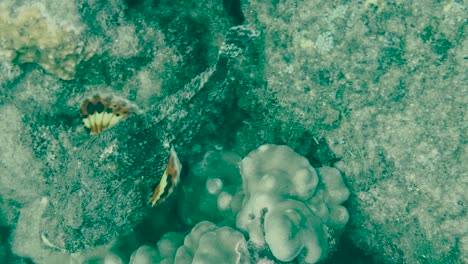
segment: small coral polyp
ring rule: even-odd
[[[82,118],[85,126],[89,129],[91,134],[96,135],[108,128],[115,126],[119,122],[136,111],[136,107],[126,100],[113,96],[104,96],[97,94],[95,96],[85,99],[81,106]]]

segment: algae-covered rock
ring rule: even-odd
[[[255,116],[254,129],[245,127],[240,142],[256,134],[258,138],[292,146],[303,154],[314,153],[307,138],[323,142],[333,154],[326,162],[343,161],[336,165],[346,176],[351,195],[350,241],[366,251],[379,252],[386,262],[462,263],[467,257],[466,243],[462,242],[466,236],[464,205],[466,200],[466,146],[466,115],[463,110],[468,102],[466,84],[466,7],[459,1],[420,1],[416,3],[379,1],[345,2],[287,0],[273,3],[251,0],[241,2],[247,22],[262,29],[264,68],[262,74],[265,84],[247,94],[242,107]]]

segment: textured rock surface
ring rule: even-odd
[[[39,161],[35,159],[33,151],[24,144],[21,137],[26,129],[21,120],[23,113],[13,106],[9,105],[7,106],[0,106],[1,115],[0,116],[0,139],[2,146],[2,151],[0,151],[0,193],[5,201],[13,200],[19,204],[30,202],[36,199],[45,192],[45,183],[42,177],[42,166]]]
[[[466,45],[466,8],[461,1],[420,1],[413,3],[398,1],[365,1],[357,3],[289,0],[272,3],[254,0],[243,2],[243,11],[248,22],[263,29],[265,66],[263,72],[265,84],[247,95],[258,102],[258,116],[266,118],[266,131],[276,130],[289,135],[281,141],[300,149],[300,140],[306,130],[313,137],[324,138],[336,156],[344,161],[338,166],[345,172],[352,191],[350,236],[356,245],[371,251],[380,252],[388,263],[460,263],[466,261],[468,252],[466,208],[468,181],[464,175],[467,169],[467,117],[465,109],[468,102]],[[271,134],[257,134],[266,138],[272,138]],[[248,105],[244,109],[256,109]]]

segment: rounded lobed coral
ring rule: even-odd
[[[153,248],[146,246],[142,246],[131,255],[130,264],[155,263],[176,263],[180,264],[199,263],[249,263],[250,258],[247,246],[247,242],[242,234],[236,230],[226,226],[221,227],[207,221],[202,221],[193,227],[189,234],[184,239],[183,234],[177,233],[168,233],[161,238],[158,243],[157,248]]]
[[[197,224],[190,233],[184,240],[184,245],[179,248],[176,253],[174,263],[184,264],[185,263],[246,263],[250,259],[247,247],[247,243],[243,235],[236,230],[226,226],[222,227],[219,227],[210,222],[204,221]]]
[[[305,158],[295,152],[287,146],[269,145],[263,145],[241,161],[241,172],[245,196],[242,208],[237,216],[237,226],[249,234],[249,242],[259,248],[269,248],[274,257],[281,261],[291,261],[299,257],[304,263],[315,263],[327,256],[329,232],[329,227],[341,228],[346,224],[348,217],[346,209],[339,204],[348,198],[349,192],[344,185],[338,170],[330,167],[319,169],[319,175]]]

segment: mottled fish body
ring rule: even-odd
[[[188,145],[204,126],[215,123],[211,118],[219,114],[219,106],[225,102],[226,94],[230,91],[225,86],[229,73],[230,62],[234,61],[251,40],[259,34],[244,27],[234,27],[228,32],[225,42],[221,48],[217,63],[196,77],[177,92],[166,97],[144,113],[132,114],[136,112],[131,103],[100,95],[86,99],[81,106],[83,122],[93,135],[68,157],[69,162],[54,176],[59,180],[51,181],[51,191],[47,206],[41,220],[41,228],[39,236],[43,238],[45,247],[72,252],[77,252],[109,243],[122,234],[130,232],[143,218],[148,209],[165,201],[171,193],[176,194],[176,186],[180,179],[182,167],[181,163]],[[77,213],[71,215],[71,210]]]

